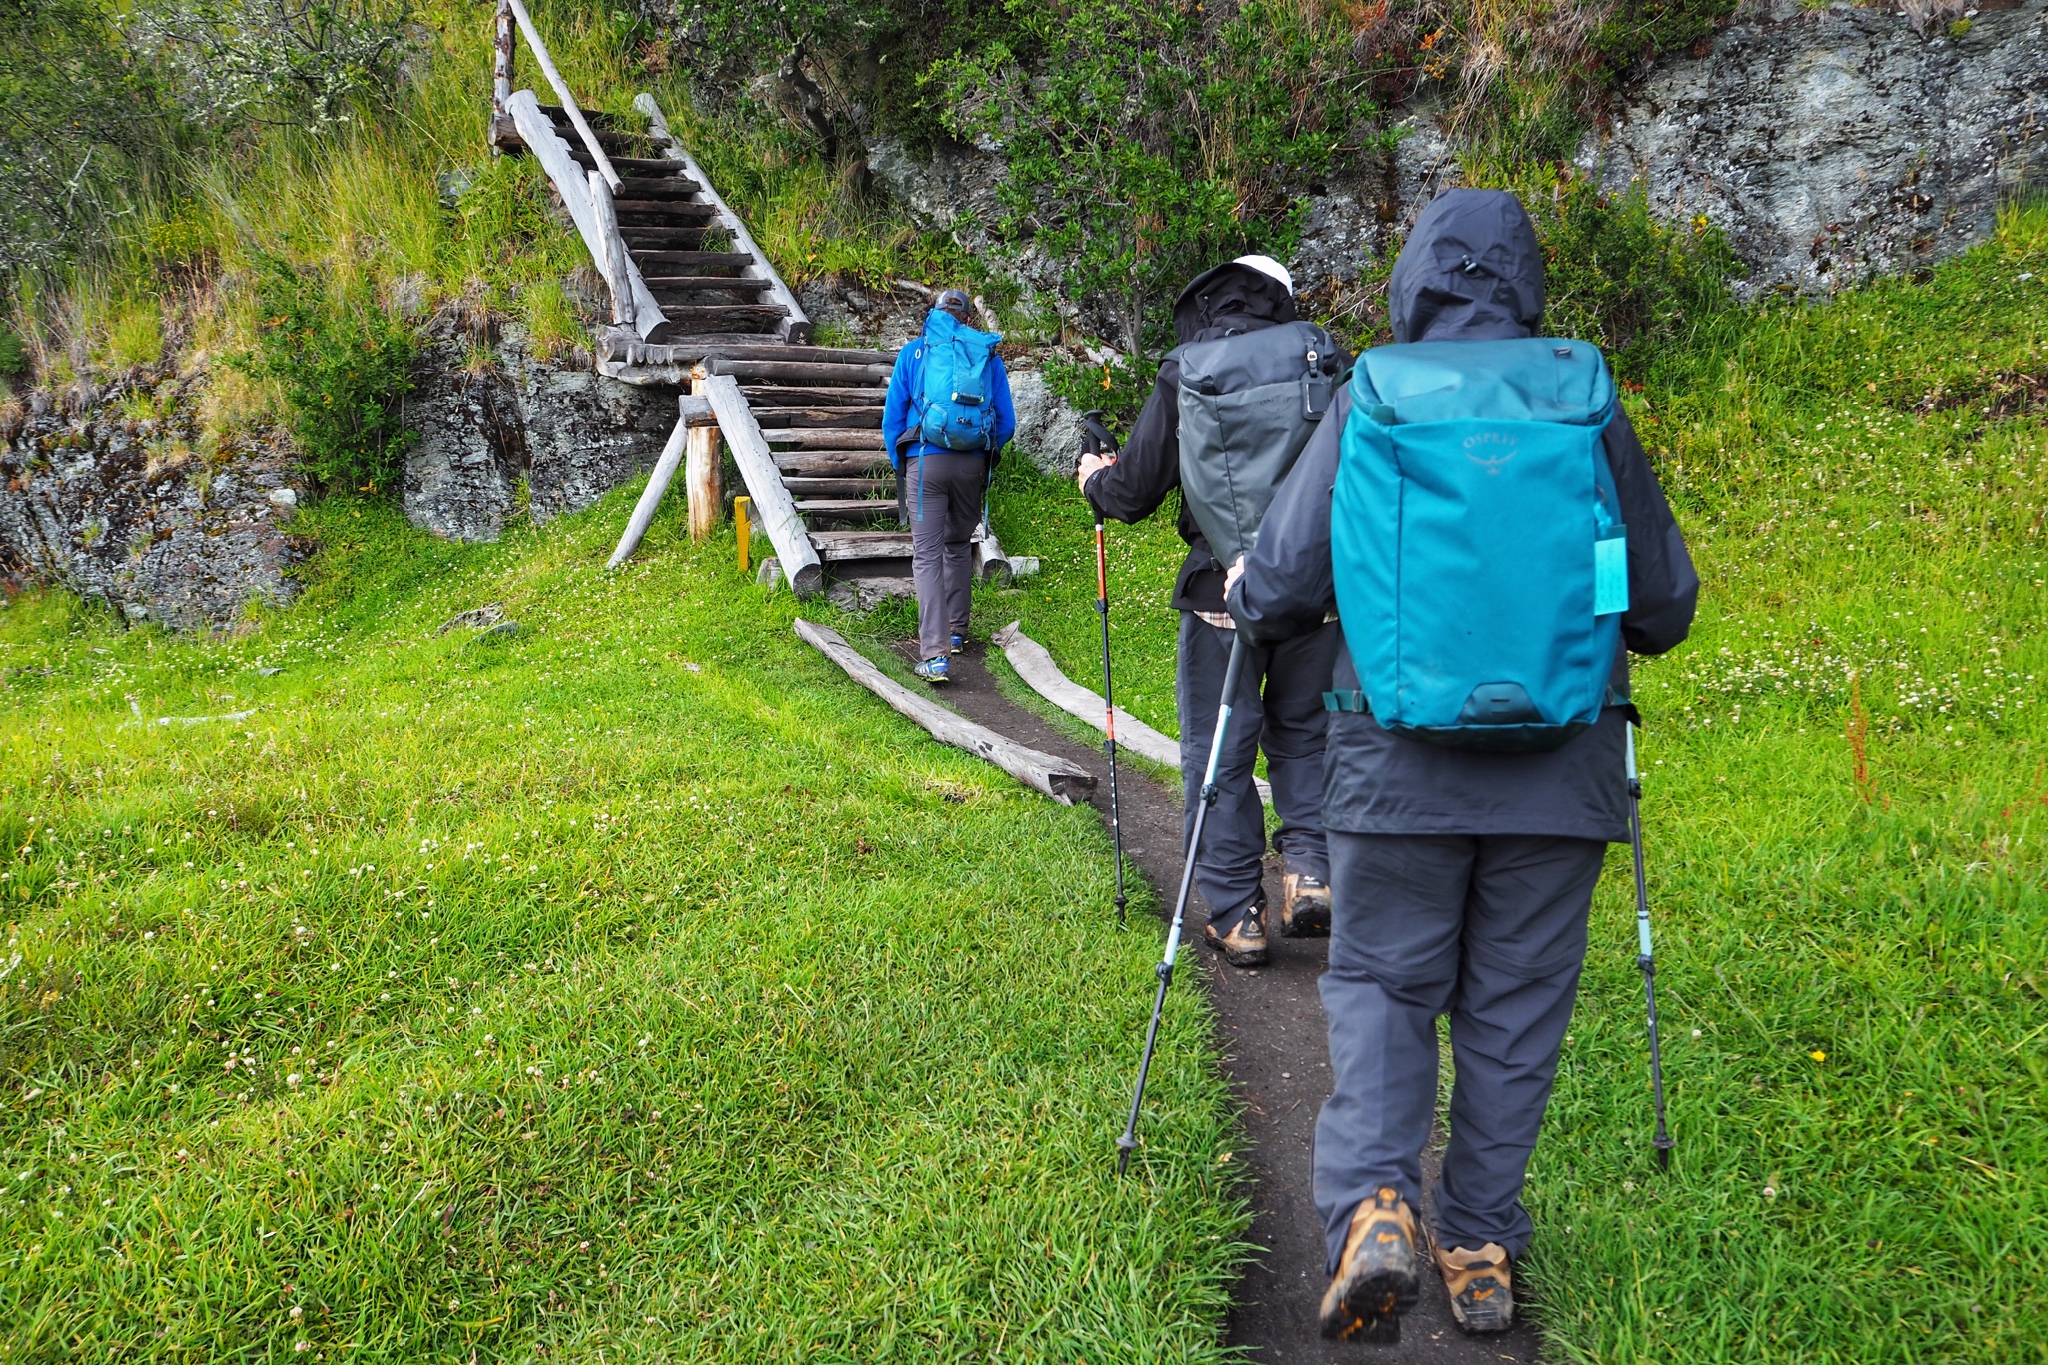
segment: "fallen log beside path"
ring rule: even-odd
[[[1104,729],[1105,708],[1102,696],[1068,678],[1043,646],[1021,632],[1021,622],[1015,621],[993,633],[991,638],[1020,678],[1044,699],[1099,731]],[[1181,766],[1179,742],[1154,729],[1119,707],[1116,711],[1117,747],[1179,772]],[[1254,779],[1261,799],[1269,807],[1272,801],[1270,785],[1262,779]]]
[[[989,761],[1033,789],[1065,805],[1095,786],[1094,776],[1058,758],[1026,747],[971,721],[894,681],[834,631],[800,618],[793,624],[797,634],[905,717],[914,721],[939,740]]]

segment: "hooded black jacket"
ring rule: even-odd
[[[1089,479],[1084,493],[1100,516],[1129,524],[1151,516],[1180,481],[1178,426],[1179,363],[1170,356],[1161,365],[1154,386],[1114,464]],[[1190,282],[1175,303],[1173,315],[1177,341],[1183,346],[1295,321],[1294,300],[1280,282],[1259,271],[1233,262],[1207,271]],[[1223,612],[1223,571],[1183,501],[1176,528],[1190,548],[1177,577],[1171,606],[1180,610]]]
[[[1519,834],[1618,840],[1628,839],[1624,769],[1624,707],[1612,706],[1595,726],[1549,754],[1489,753],[1448,748],[1389,734],[1367,713],[1332,713],[1326,751],[1325,824],[1331,830],[1379,834]],[[1531,223],[1518,200],[1502,191],[1452,190],[1437,198],[1423,213],[1396,263],[1389,287],[1390,317],[1396,342],[1506,339],[1537,335],[1544,302],[1543,259]],[[1351,392],[1347,383],[1273,502],[1228,605],[1248,641],[1266,644],[1314,629],[1336,605],[1330,545],[1331,501]],[[1663,653],[1687,638],[1700,585],[1677,525],[1627,416],[1618,409],[1603,438],[1627,527],[1630,600],[1612,680],[1617,699],[1628,696],[1627,653]],[[1342,692],[1360,687],[1348,642],[1337,657],[1332,686]]]

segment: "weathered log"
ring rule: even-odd
[[[644,272],[650,268],[675,268],[692,269],[700,272],[718,270],[743,270],[753,259],[744,253],[721,251],[675,251],[649,250],[635,253],[636,259],[642,266]]]
[[[702,391],[718,415],[720,427],[752,499],[754,514],[774,545],[781,568],[799,597],[809,596],[823,587],[823,573],[820,556],[782,483],[780,473],[735,381],[728,377],[716,376],[706,379]]]
[[[893,519],[898,511],[894,498],[835,498],[809,497],[796,499],[795,505],[799,513],[808,519],[813,518],[836,520],[860,520],[886,515]]]
[[[776,408],[754,403],[756,418],[765,431],[827,427],[842,430],[874,431],[879,429],[883,415],[883,407],[857,408]]]
[[[601,274],[605,270],[606,256],[605,236],[598,223],[586,172],[567,156],[568,147],[544,117],[532,92],[523,90],[510,95],[505,104],[526,145],[551,178]],[[660,306],[648,292],[638,270],[627,257],[626,266],[634,306],[632,330],[644,340],[667,322]]]
[[[511,95],[515,52],[515,21],[509,5],[503,0],[498,0],[495,19],[493,71],[493,114],[501,116],[504,112],[504,102]]]
[[[732,276],[648,275],[646,279],[651,290],[658,295],[688,296],[706,293],[722,293],[746,295],[757,295],[769,289],[770,282],[753,278]]]
[[[723,463],[720,457],[720,432],[716,426],[692,430],[688,437],[686,460],[686,482],[690,536],[694,542],[711,538],[719,524],[723,505],[722,471]],[[706,402],[699,382],[696,401]]]
[[[747,326],[771,323],[787,315],[779,304],[713,304],[669,303],[664,310],[670,321],[680,328],[691,330],[708,330],[710,324]]]
[[[782,474],[803,477],[862,477],[872,474],[877,477],[891,468],[885,456],[880,451],[852,452],[805,452],[775,453],[773,461]]]
[[[795,623],[796,633],[900,714],[912,720],[942,742],[987,760],[1033,789],[1065,805],[1095,785],[1094,776],[1061,759],[1031,749],[971,721],[894,681],[832,630],[799,618]]]
[[[780,329],[781,339],[792,344],[803,344],[810,339],[812,325],[800,303],[755,241],[739,216],[730,209],[690,154],[675,136],[652,94],[644,92],[635,97],[634,107],[648,117],[652,134],[664,147],[670,157],[683,165],[687,173],[702,186],[702,199],[717,208],[719,224],[725,228],[733,246],[754,256],[755,263],[748,273],[774,282],[769,298],[783,307],[787,316]]]
[[[630,278],[630,268],[625,245],[621,237],[610,188],[597,170],[592,169],[587,174],[594,217],[604,257],[598,262],[612,294],[614,323],[638,329]]]
[[[618,193],[622,200],[688,201],[699,189],[695,181],[679,173],[660,175],[625,175]]]
[[[907,531],[822,531],[811,533],[810,539],[821,559],[827,562],[865,559],[910,558],[912,551],[911,534]]]
[[[562,108],[591,151],[598,170],[615,190],[621,178],[597,142],[597,135],[585,118],[572,93],[556,68],[521,0],[503,0],[510,9],[542,72],[562,102]],[[536,102],[534,112],[552,128],[552,121]],[[520,130],[531,146],[534,135],[522,125]]]
[[[795,449],[832,449],[836,450],[883,449],[880,428],[829,428],[785,427],[766,432],[768,442],[778,450]]]
[[[612,165],[622,173],[633,172],[649,176],[675,176],[678,183],[689,183],[677,163],[665,158],[630,157],[621,156],[610,158]],[[572,155],[587,162],[594,162],[589,153],[579,147],[572,147]]]
[[[995,632],[990,640],[1002,649],[1005,659],[1027,685],[1053,705],[1099,730],[1104,730],[1105,708],[1102,696],[1066,677],[1044,647],[1023,633],[1020,622],[1015,621]],[[1147,760],[1178,771],[1181,767],[1179,742],[1154,729],[1119,707],[1116,711],[1117,744]],[[1254,780],[1262,800],[1271,804],[1270,786],[1262,779]]]
[[[971,573],[974,578],[991,582],[1000,587],[1008,587],[1015,578],[1007,557],[984,516],[971,538]]]
[[[645,487],[630,516],[627,527],[606,566],[607,570],[617,569],[637,549],[684,454],[686,443],[693,431],[686,416],[679,413],[679,419],[661,453]]]
[[[693,201],[674,202],[665,200],[619,199],[618,210],[623,220],[639,225],[695,225],[713,223],[717,217],[713,206]]]
[[[834,364],[814,362],[733,360],[722,354],[706,356],[705,363],[710,373],[729,376],[741,381],[768,381],[802,385],[857,385],[868,386],[888,383],[891,367],[879,364]]]
[[[738,346],[720,350],[718,354],[734,361],[789,361],[843,365],[870,365],[893,366],[895,353],[864,348],[841,348],[818,346],[791,346],[778,344]]]
[[[745,385],[741,390],[750,402],[758,406],[817,407],[839,406],[857,408],[879,404],[885,394],[878,387],[856,388],[825,388],[781,387],[770,385]]]
[[[783,480],[786,489],[796,498],[813,497],[835,497],[860,498],[884,495],[893,499],[896,482],[894,478],[820,477],[785,476]]]

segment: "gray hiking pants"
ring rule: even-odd
[[[1292,870],[1328,881],[1329,865],[1322,819],[1323,769],[1327,716],[1322,702],[1341,640],[1339,624],[1329,622],[1317,630],[1270,648],[1252,648],[1244,669],[1218,771],[1218,797],[1205,825],[1202,849],[1197,852],[1195,881],[1219,933],[1230,932],[1259,891],[1266,843],[1264,811],[1253,782],[1257,752],[1263,747],[1280,826],[1272,841]],[[1214,732],[1228,658],[1236,633],[1181,612],[1176,693],[1185,799],[1184,841],[1192,827]]]
[[[1519,1257],[1533,1229],[1519,1198],[1549,1097],[1587,946],[1588,911],[1606,848],[1599,841],[1543,836],[1369,835],[1330,831],[1334,924],[1321,992],[1328,1020],[1334,1092],[1319,1113],[1314,1148],[1314,1199],[1325,1224],[1333,1273],[1353,1210],[1380,1186],[1392,1186],[1416,1209],[1422,1208],[1420,1154],[1430,1137],[1438,1084],[1437,1016],[1449,1013],[1455,1079],[1436,1215],[1439,1246],[1475,1248],[1494,1241]]]
[[[912,534],[912,565],[918,609],[921,660],[948,654],[952,633],[966,634],[971,612],[972,536],[982,517],[990,469],[988,456],[978,453],[932,452],[906,460],[901,475],[904,508]]]

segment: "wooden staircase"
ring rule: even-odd
[[[686,390],[681,419],[612,563],[624,561],[687,447],[692,534],[708,534],[724,510],[717,435],[730,445],[758,517],[777,550],[777,568],[801,597],[823,589],[827,578],[855,582],[862,598],[910,592],[910,536],[881,436],[883,406],[894,357],[888,352],[810,346],[811,325],[796,297],[671,129],[651,94],[633,102],[644,123],[581,109],[559,77],[520,0],[500,0],[491,137],[497,150],[533,153],[547,170],[613,294],[614,324],[599,329],[593,345],[597,371],[621,382]],[[515,24],[561,102],[549,105],[510,85]],[[975,574],[1008,579],[1010,566],[985,524],[976,537]]]

